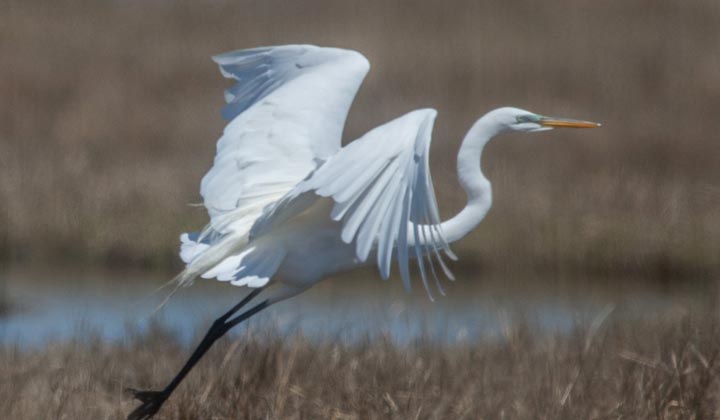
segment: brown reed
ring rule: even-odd
[[[475,343],[444,344],[422,339],[408,344],[399,344],[384,336],[346,344],[331,337],[311,340],[299,333],[285,337],[273,330],[261,332],[255,327],[239,337],[219,343],[197,367],[164,407],[157,419],[312,419],[468,419],[491,418],[522,419],[709,419],[718,417],[719,351],[717,312],[700,311],[674,313],[658,319],[621,321],[606,312],[592,323],[578,323],[573,330],[563,333],[540,332],[528,322],[518,318],[496,339]],[[130,335],[123,342],[111,344],[91,336],[26,351],[9,344],[0,346],[0,413],[12,419],[122,419],[136,405],[122,390],[128,386],[159,387],[177,370],[189,352],[169,330],[157,325],[147,333]]]

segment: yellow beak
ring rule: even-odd
[[[538,122],[541,126],[564,128],[596,128],[601,126],[601,124],[593,122],[568,119],[561,118],[543,117]]]

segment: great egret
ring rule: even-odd
[[[201,192],[211,220],[203,232],[181,234],[181,257],[187,266],[176,279],[178,285],[188,285],[197,277],[212,278],[255,289],[249,295],[212,324],[208,333],[175,378],[161,391],[130,391],[143,403],[129,415],[128,420],[150,419],[212,344],[234,326],[272,304],[302,292],[329,275],[371,263],[371,254],[383,278],[389,278],[393,256],[398,262],[400,275],[405,286],[410,288],[409,259],[416,258],[424,287],[430,292],[428,277],[432,277],[438,290],[443,293],[436,273],[441,270],[452,279],[442,255],[455,259],[447,244],[461,239],[483,219],[491,205],[491,185],[479,167],[483,147],[492,137],[506,131],[536,132],[559,127],[592,128],[598,123],[547,117],[517,108],[505,107],[491,111],[476,121],[464,138],[457,159],[458,178],[469,199],[464,209],[448,221],[440,220],[429,169],[429,147],[436,110],[418,109],[376,128],[343,148],[340,137],[351,103],[370,66],[366,58],[356,51],[305,45],[290,45],[234,51],[214,57],[223,75],[238,82],[225,93],[224,117],[230,121],[218,143],[214,165],[202,180]],[[239,314],[240,309],[263,292],[263,301]]]

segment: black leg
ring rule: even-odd
[[[126,420],[144,420],[152,418],[159,410],[167,399],[184,378],[215,342],[236,325],[249,318],[269,305],[267,300],[231,319],[232,316],[261,292],[262,287],[252,292],[229,311],[215,321],[186,363],[169,384],[162,391],[142,391],[131,389],[127,390],[137,399],[143,403],[128,416]]]

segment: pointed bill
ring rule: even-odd
[[[570,119],[549,117],[543,117],[537,122],[541,125],[546,127],[561,128],[596,128],[601,126],[601,124],[593,122]]]

